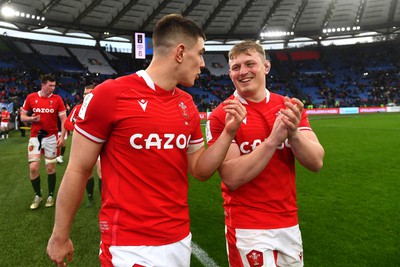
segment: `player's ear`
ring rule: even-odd
[[[182,63],[184,55],[185,49],[185,45],[181,43],[177,45],[175,54],[175,58],[178,63]]]
[[[271,68],[271,64],[269,60],[265,60],[264,65],[265,70],[265,74],[268,74]]]
[[[228,74],[231,79],[232,81],[233,79],[232,78],[232,74],[230,68],[228,71]]]

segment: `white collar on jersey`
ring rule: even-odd
[[[41,91],[38,91],[39,98],[40,97],[44,97],[46,96],[42,96],[41,94]],[[48,98],[49,98],[54,94],[52,93],[48,96],[47,97]]]
[[[135,73],[138,75],[138,76],[143,78],[148,86],[149,87],[154,90],[155,90],[155,85],[151,78],[146,72],[145,70],[140,70]]]
[[[135,73],[140,77],[144,79],[148,87],[149,87],[153,90],[155,91],[156,89],[155,90],[155,85],[151,78],[147,73],[145,70],[140,70]],[[176,94],[175,93],[175,87],[172,92],[172,95]]]
[[[242,97],[238,94],[237,90],[235,90],[234,95],[236,97],[238,97],[239,101],[243,104],[248,104],[248,102]],[[270,93],[268,89],[265,89],[266,99],[266,103],[268,103],[270,99]]]

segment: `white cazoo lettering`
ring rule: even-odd
[[[46,108],[33,108],[32,111],[33,109],[33,113],[54,113],[54,109],[50,108],[52,109]]]
[[[242,142],[239,146],[240,151],[245,154],[247,154],[253,151],[256,147],[262,143],[263,142],[259,139],[255,139],[250,145],[250,142]],[[291,147],[289,142],[287,138],[283,143],[277,146],[277,149],[282,150],[285,146],[289,148]]]
[[[188,147],[191,136],[186,137],[184,134],[180,134],[177,136],[172,133],[166,133],[161,136],[155,133],[149,134],[147,138],[144,138],[143,134],[139,133],[135,133],[130,138],[130,145],[135,149],[151,149],[153,146],[157,149],[172,149],[176,147],[180,149],[184,149]],[[144,146],[139,144],[144,142]]]

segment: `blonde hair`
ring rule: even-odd
[[[266,54],[262,46],[257,42],[250,40],[245,40],[235,45],[229,52],[228,57],[230,60],[235,58],[236,57],[241,54],[245,54],[249,55],[249,51],[254,51],[260,54],[261,57],[265,60],[267,59]]]
[[[86,86],[85,85],[84,90],[92,90],[96,87],[92,84]]]

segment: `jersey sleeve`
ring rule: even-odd
[[[112,128],[113,122],[114,112],[116,109],[116,95],[114,88],[107,86],[107,81],[98,86],[89,94],[85,97],[78,115],[75,126],[75,130],[94,142],[101,143],[105,142]]]
[[[308,116],[303,108],[301,119],[299,125],[299,130],[308,130],[312,131],[312,129],[309,122],[308,117]]]
[[[75,106],[71,111],[69,115],[65,121],[64,124],[64,128],[69,131],[73,131],[74,130],[74,126],[76,118],[78,114],[78,106]]]
[[[193,119],[194,117],[193,126],[193,130],[191,136],[191,138],[189,142],[188,153],[193,153],[197,151],[201,148],[204,147],[204,139],[203,134],[201,129],[200,116],[196,106],[193,101],[192,97],[190,95],[190,102],[188,101],[191,105],[194,112],[194,114]]]
[[[219,137],[224,129],[225,125],[225,121],[224,119],[226,115],[220,104],[214,111],[213,111],[207,121],[206,128],[206,134],[207,144],[210,146],[215,143],[215,142]]]
[[[58,97],[58,116],[63,115],[61,114],[66,114],[66,108],[62,99],[59,95]]]
[[[30,103],[30,101],[31,95],[28,95],[23,104],[22,109],[23,111],[28,112],[32,109]]]

